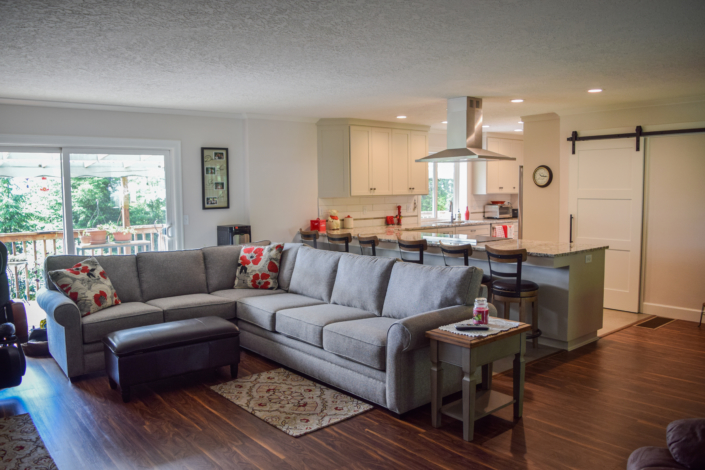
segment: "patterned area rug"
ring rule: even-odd
[[[281,368],[267,372],[256,374],[211,387],[213,390],[259,418],[292,436],[298,437],[370,410],[373,406],[308,380]]]
[[[58,469],[46,448],[33,423],[29,414],[0,418],[0,468],[4,470],[39,470]]]

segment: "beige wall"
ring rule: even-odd
[[[561,186],[567,179],[562,178],[559,140],[560,134],[560,117],[553,113],[539,115],[527,116],[522,117],[524,129],[523,228],[522,238],[530,240],[551,241],[559,241],[560,206]],[[540,188],[533,183],[533,171],[540,165],[545,165],[552,169],[553,175],[553,181],[548,187]]]
[[[315,123],[253,119],[249,119],[245,125],[247,159],[249,179],[249,217],[253,232],[253,238],[287,242],[292,241],[300,228],[308,226],[310,219],[317,218],[318,208],[317,149],[317,131]]]

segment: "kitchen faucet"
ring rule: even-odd
[[[451,199],[450,204],[450,222],[453,223],[454,223],[455,219],[453,209],[453,202]]]

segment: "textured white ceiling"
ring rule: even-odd
[[[43,100],[228,112],[246,112],[314,117],[356,117],[393,121],[398,114],[408,115],[408,122],[436,125],[445,118],[445,98],[470,94],[485,98],[485,118],[494,130],[514,130],[520,115],[630,104],[647,101],[691,99],[705,97],[705,0],[612,0],[378,1],[352,0],[161,1],[111,0],[0,0],[0,98]],[[605,88],[602,94],[587,94],[587,88]],[[508,102],[515,96],[527,100],[518,106]]]

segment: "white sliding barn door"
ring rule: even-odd
[[[605,308],[634,312],[639,312],[639,299],[642,227],[644,158],[643,153],[644,143],[642,138],[639,152],[635,151],[635,139],[615,139],[576,143],[576,155],[571,155],[570,170],[570,212],[573,216],[573,242],[609,245],[606,255],[604,304]]]

